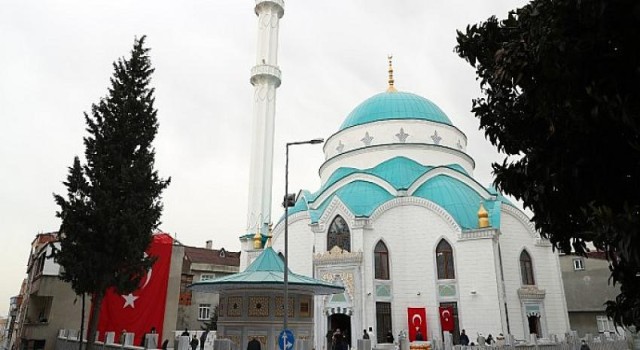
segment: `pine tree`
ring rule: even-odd
[[[89,322],[87,349],[90,350],[94,340],[102,302],[107,289],[114,287],[121,294],[133,292],[155,260],[145,256],[145,251],[151,243],[153,230],[158,227],[162,209],[160,198],[161,193],[168,185],[171,179],[163,180],[154,169],[155,152],[152,143],[158,130],[157,111],[154,107],[154,89],[149,87],[153,70],[143,37],[135,41],[130,59],[119,58],[114,64],[114,73],[107,96],[92,106],[91,114],[84,113],[89,135],[84,138],[86,164],[82,165],[78,157],[75,158],[65,183],[68,193],[66,199],[59,195],[54,195],[56,203],[61,207],[57,215],[61,219],[60,236],[60,248],[55,254],[56,261],[63,267],[62,279],[71,283],[73,290],[79,294],[89,293],[92,297],[92,317]]]

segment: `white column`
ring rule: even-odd
[[[258,17],[258,30],[256,64],[251,71],[251,83],[254,87],[254,103],[251,138],[251,158],[249,178],[249,196],[246,233],[251,234],[260,233],[266,235],[271,221],[270,214],[272,199],[273,163],[274,133],[275,127],[275,104],[276,88],[280,86],[281,80],[281,73],[277,65],[277,56],[279,21],[284,12],[284,2],[280,0],[256,0],[255,12]]]

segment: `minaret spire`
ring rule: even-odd
[[[388,55],[388,60],[389,66],[388,71],[389,75],[387,92],[397,92],[397,91],[394,86],[393,69],[392,63],[393,55]]]
[[[254,87],[254,100],[251,135],[251,160],[249,174],[249,195],[246,234],[267,236],[271,218],[273,163],[274,133],[275,127],[275,105],[276,89],[281,85],[281,73],[277,63],[277,58],[279,22],[284,13],[284,0],[256,0],[255,12],[258,17],[258,32],[256,64],[251,70],[251,83]]]

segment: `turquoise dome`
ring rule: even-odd
[[[373,96],[363,102],[351,112],[341,126],[340,130],[355,126],[383,120],[411,119],[431,121],[448,125],[452,125],[450,120],[441,109],[432,102],[425,98],[411,93],[403,92],[385,92]]]
[[[374,176],[385,182],[397,190],[406,190],[420,178],[428,172],[443,168],[448,168],[475,182],[458,164],[452,164],[436,167],[422,165],[406,157],[395,157],[379,164],[375,167],[369,169],[341,168],[337,169],[320,189],[314,193],[307,191],[302,191],[295,206],[288,211],[289,215],[304,211],[308,212],[312,223],[316,224],[334,197],[338,197],[356,217],[369,217],[378,208],[395,197],[387,191],[378,185],[371,182],[360,180],[351,181],[343,185],[328,197],[315,209],[310,209],[310,203],[316,202],[327,190],[335,184],[353,174],[360,174]],[[477,212],[481,201],[489,214],[491,227],[500,228],[500,209],[502,204],[513,205],[493,188],[486,189],[491,194],[496,195],[496,199],[485,199],[471,187],[462,181],[448,175],[442,174],[431,178],[419,186],[411,196],[425,199],[435,203],[448,212],[463,230],[476,229],[478,224]]]

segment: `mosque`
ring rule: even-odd
[[[493,188],[478,183],[473,176],[475,161],[469,156],[466,136],[434,102],[415,94],[395,89],[390,57],[388,88],[354,107],[336,132],[328,137],[324,145],[325,162],[318,167],[322,186],[314,191],[299,191],[295,204],[288,212],[289,267],[293,272],[345,286],[344,293],[314,297],[314,349],[327,349],[326,336],[338,328],[349,335],[352,347],[366,329],[375,343],[388,343],[387,332],[396,335],[406,329],[411,339],[419,329],[426,339],[441,339],[445,330],[451,332],[456,343],[463,328],[473,341],[478,334],[511,334],[519,339],[528,339],[533,334],[543,338],[570,330],[558,258],[547,240],[541,238],[526,215]],[[282,219],[268,233],[272,153],[275,98],[261,98],[260,91],[269,97],[281,83],[276,58],[278,21],[283,15],[284,3],[280,0],[259,1],[256,6],[259,23],[257,66],[253,70],[252,82],[256,89],[253,149],[247,234],[241,237],[241,270],[261,253],[267,236],[272,235],[272,249],[284,255],[284,223]]]

